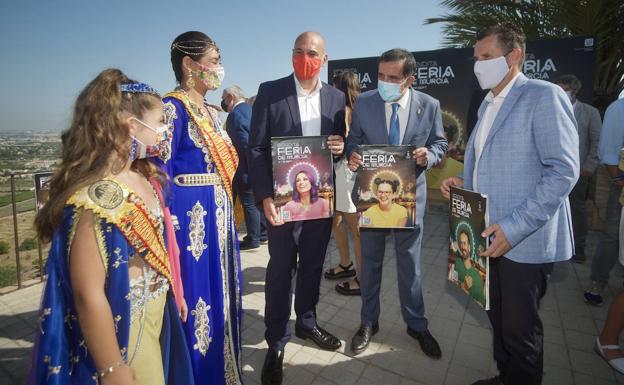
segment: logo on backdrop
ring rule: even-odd
[[[424,89],[431,85],[448,85],[451,81],[455,79],[455,74],[451,65],[439,65],[435,59],[430,61],[416,61],[416,72],[415,74],[416,80],[412,88],[419,89]]]
[[[551,58],[536,58],[535,54],[527,53],[526,58],[524,65],[523,73],[529,78],[547,80],[551,80],[552,75],[557,71],[554,60]]]

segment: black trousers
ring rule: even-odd
[[[542,384],[543,366],[543,326],[538,313],[541,298],[545,295],[547,287],[547,280],[553,269],[553,263],[539,264],[518,263],[504,257],[490,259],[490,308],[488,314],[493,330],[493,351],[500,375],[502,383],[506,385],[538,385]]]
[[[267,266],[265,288],[265,339],[270,347],[282,349],[291,337],[289,322],[292,300],[292,279],[296,272],[295,302],[296,322],[303,327],[312,328],[316,325],[316,305],[319,299],[319,290],[324,259],[331,232],[332,218],[303,221],[298,223],[290,222],[280,226],[273,226],[267,223],[270,259]]]

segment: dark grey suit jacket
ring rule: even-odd
[[[579,152],[581,169],[593,173],[597,168],[600,163],[597,152],[598,145],[602,123],[599,112],[595,107],[577,100],[574,109],[574,115],[577,122],[577,128],[579,136]]]
[[[411,94],[410,110],[406,128],[402,142],[405,145],[414,145],[418,147],[428,147],[428,162],[427,169],[439,163],[446,152],[448,147],[448,143],[443,134],[443,129],[440,105],[437,99],[418,91],[410,90]],[[361,144],[389,144],[389,139],[385,111],[385,103],[376,89],[361,94],[357,99],[352,116],[352,121],[347,141],[346,155],[350,156]],[[424,174],[425,168],[418,167],[417,172],[417,181],[416,224],[422,224],[427,194],[426,179]]]

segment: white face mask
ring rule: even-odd
[[[572,103],[574,103],[574,98],[573,94],[571,90],[569,90],[565,91],[566,94]]]
[[[476,61],[474,65],[474,73],[478,80],[480,87],[485,90],[494,88],[499,85],[508,72],[509,68],[506,61],[505,56],[492,59]]]

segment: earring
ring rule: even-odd
[[[192,88],[190,89],[194,88],[195,84],[195,83],[192,76],[192,72],[189,71],[189,77],[186,82],[187,87]]]
[[[129,155],[130,161],[134,161],[137,157],[137,143],[134,137],[132,137],[131,142],[130,154]]]

